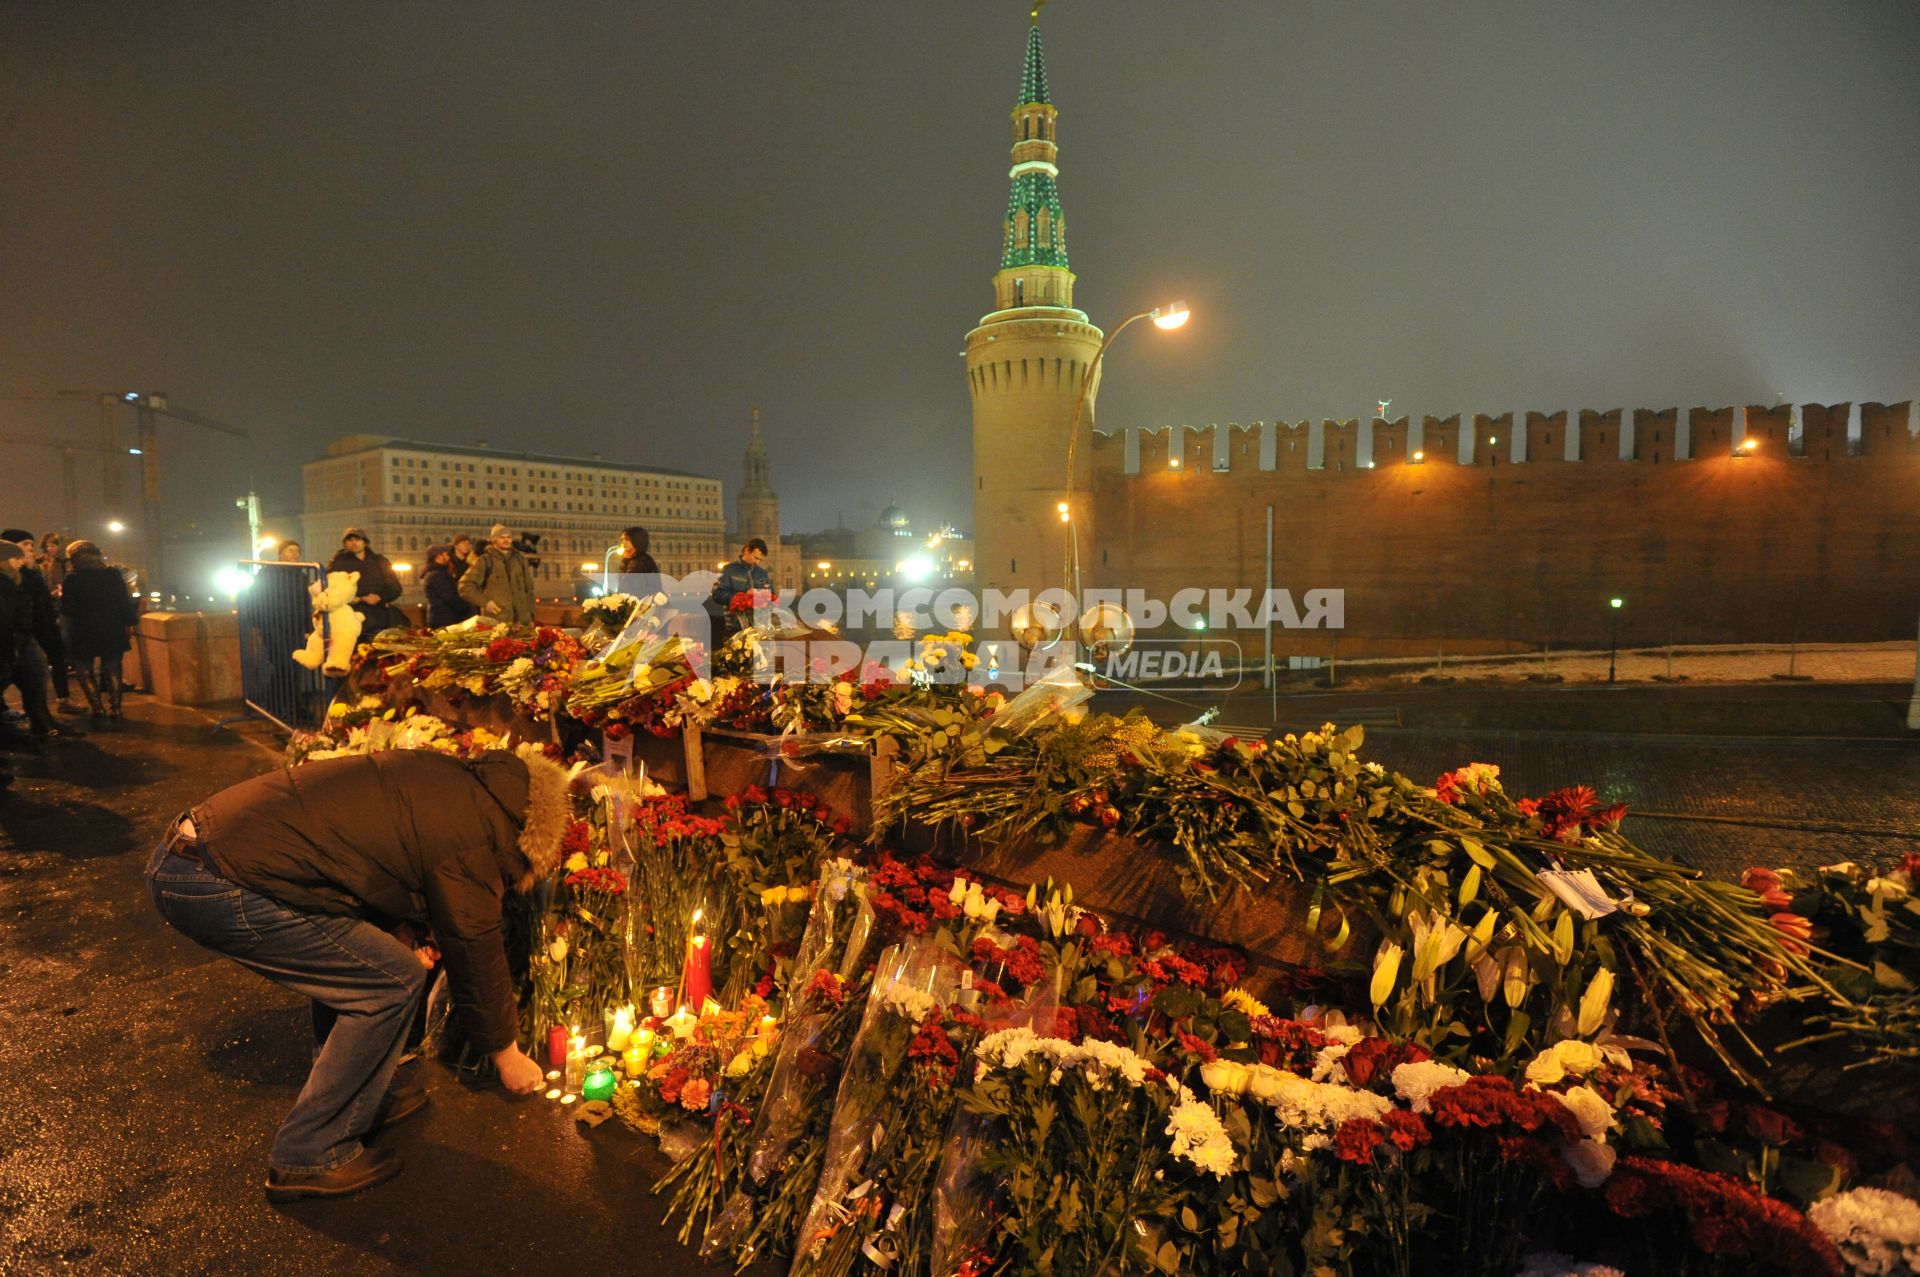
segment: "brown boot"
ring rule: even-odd
[[[363,1147],[362,1152],[352,1160],[328,1171],[285,1171],[269,1168],[265,1184],[266,1197],[271,1202],[282,1202],[307,1197],[343,1197],[376,1185],[398,1174],[403,1167],[399,1157],[393,1151]]]

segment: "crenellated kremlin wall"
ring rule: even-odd
[[[1607,645],[1615,595],[1622,645],[1912,639],[1920,602],[1920,406],[1904,403],[1482,414],[1452,416],[1124,430],[1095,435],[1097,560],[1089,565],[1092,583],[1169,597],[1180,588],[1260,589],[1266,584],[1268,510],[1273,515],[1272,585],[1294,591],[1337,587],[1346,591],[1339,655],[1417,655]],[[1331,654],[1329,633],[1275,631],[1278,654]],[[1257,657],[1258,632],[1234,635]]]

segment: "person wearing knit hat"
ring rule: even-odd
[[[531,624],[534,620],[534,591],[532,569],[525,556],[515,549],[511,530],[505,524],[496,524],[490,529],[487,548],[460,579],[458,594],[484,618],[517,624]]]
[[[342,547],[327,566],[327,572],[358,573],[359,579],[352,605],[362,618],[362,635],[367,639],[392,626],[408,624],[406,618],[390,605],[402,594],[402,587],[389,559],[372,550],[365,530],[350,526],[342,535]]]
[[[459,574],[464,571],[464,565],[454,563],[450,545],[433,545],[426,552],[427,566],[421,578],[421,583],[426,602],[426,625],[436,629],[457,624],[474,615],[476,610],[459,595]]]
[[[463,759],[421,749],[321,759],[292,770],[281,768],[231,786],[174,819],[147,863],[145,877],[154,906],[171,926],[191,940],[311,1000],[314,1045],[311,1072],[271,1145],[264,1188],[269,1201],[344,1196],[387,1180],[402,1169],[393,1150],[365,1143],[374,1132],[417,1111],[428,1101],[424,1085],[390,1085],[434,966],[443,965],[469,1043],[488,1057],[506,1090],[524,1096],[544,1085],[543,1071],[517,1044],[519,1017],[504,937],[506,901],[558,867],[572,816],[570,773],[534,745]]]

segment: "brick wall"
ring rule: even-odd
[[[1920,444],[1912,433],[1912,404],[1471,414],[1470,465],[1459,462],[1460,416],[1370,422],[1373,464],[1357,464],[1353,424],[1226,426],[1220,453],[1211,425],[1096,437],[1098,551],[1090,575],[1101,587],[1140,588],[1165,599],[1180,588],[1253,588],[1264,584],[1266,508],[1274,508],[1276,587],[1347,591],[1342,653],[1511,650],[1608,642],[1610,595],[1626,599],[1619,618],[1623,644],[1908,639],[1920,607]],[[1326,652],[1329,634],[1279,635],[1279,652]],[[1577,431],[1578,461],[1564,460],[1568,423]],[[1516,422],[1523,432],[1518,463],[1511,445]],[[1756,441],[1752,453],[1735,451],[1740,436]],[[1621,460],[1622,429],[1634,459]]]

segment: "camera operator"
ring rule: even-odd
[[[526,555],[516,548],[514,534],[503,524],[494,524],[489,532],[487,548],[459,580],[459,595],[485,618],[511,623],[530,624],[535,620],[533,568]]]

